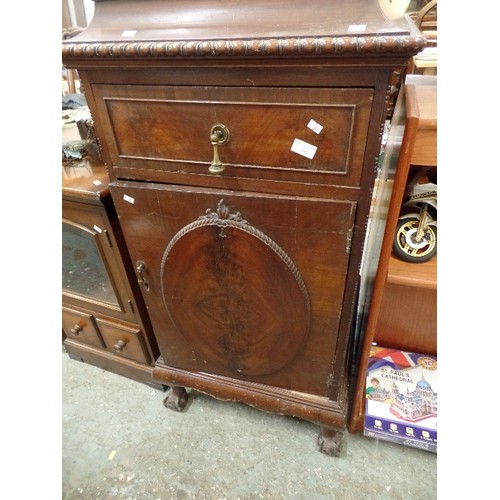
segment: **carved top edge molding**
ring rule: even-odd
[[[62,53],[63,59],[108,59],[180,58],[199,57],[227,57],[328,56],[379,54],[410,56],[415,54],[424,48],[426,39],[422,36],[394,36],[368,36],[303,38],[235,40],[171,41],[101,42],[68,42],[63,44]]]

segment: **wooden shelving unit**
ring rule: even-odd
[[[385,185],[385,189],[392,189],[385,225],[380,253],[376,270],[359,360],[357,380],[349,424],[349,432],[360,432],[364,428],[366,368],[371,346],[375,344],[386,347],[433,355],[437,355],[437,255],[427,263],[414,264],[405,262],[395,257],[392,252],[392,244],[408,178],[414,167],[437,167],[437,77],[408,77],[402,89],[393,119],[397,126],[404,124],[404,131],[400,149],[394,148],[394,158],[387,158],[385,162],[397,161],[394,178],[382,180],[378,185]]]

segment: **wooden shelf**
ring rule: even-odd
[[[411,85],[410,90],[413,95],[411,97],[417,102],[413,105],[418,116],[418,132],[415,136],[411,160],[411,164],[418,165],[437,166],[437,110],[436,106],[437,98],[437,86],[415,85]]]
[[[388,267],[387,282],[398,285],[433,289],[437,289],[437,255],[433,257],[429,262],[415,264],[403,261],[391,254]]]

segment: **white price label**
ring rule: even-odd
[[[312,145],[301,140],[296,138],[293,143],[290,150],[309,159],[313,159],[314,156],[317,150],[317,146]]]
[[[316,120],[311,119],[308,124],[308,128],[315,132],[316,134],[320,134],[323,128],[323,126],[315,121]]]
[[[348,28],[348,32],[365,32],[366,30],[366,24],[361,24],[359,25],[350,25]]]
[[[134,204],[135,201],[133,197],[127,196],[129,195],[124,194],[123,197],[123,199],[129,203]]]
[[[135,37],[137,31],[135,30],[126,30],[122,32],[122,37],[127,38],[131,38]]]

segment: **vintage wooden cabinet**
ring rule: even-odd
[[[171,386],[164,404],[179,411],[185,406],[189,387],[223,399],[238,400],[263,410],[300,417],[320,425],[319,447],[326,454],[339,455],[349,407],[349,387],[351,379],[352,326],[365,233],[391,79],[424,44],[423,36],[407,18],[390,21],[380,11],[376,1],[218,1],[96,0],[94,19],[83,33],[63,44],[63,63],[77,69],[83,84],[110,177],[112,195],[161,352],[152,375],[155,381]]]
[[[109,191],[107,172],[103,163],[88,157],[80,161],[63,163],[62,172],[62,321],[64,346],[69,356],[137,381],[162,389],[164,385],[152,379],[153,367],[159,353],[149,317],[137,283]]]

